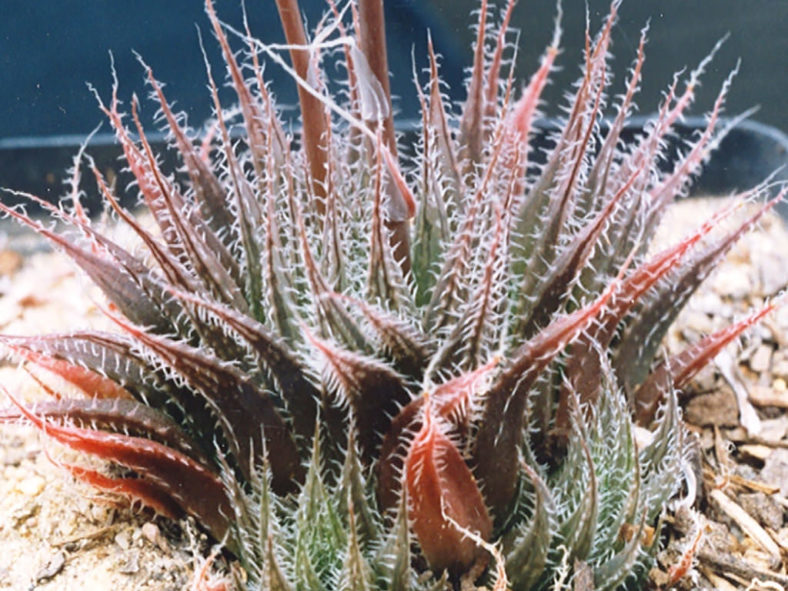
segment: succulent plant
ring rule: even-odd
[[[268,45],[222,23],[209,0],[205,6],[239,104],[225,110],[206,59],[214,118],[201,134],[187,127],[182,115],[173,113],[150,67],[142,65],[182,170],[165,172],[140,123],[136,96],[123,114],[116,81],[109,102],[99,99],[156,228],[150,230],[124,207],[86,154],[76,157],[71,199],[57,207],[27,195],[76,232],[60,234],[14,207],[0,205],[4,213],[33,228],[72,258],[105,293],[116,332],[83,331],[35,337],[1,336],[2,344],[20,360],[46,368],[79,388],[85,395],[6,409],[4,420],[24,418],[67,446],[107,460],[106,470],[67,465],[75,476],[169,517],[190,514],[239,561],[237,583],[250,589],[444,589],[475,582],[499,589],[567,588],[576,572],[592,573],[598,590],[634,584],[659,544],[658,519],[688,469],[688,449],[675,394],[717,351],[774,307],[775,303],[673,358],[656,361],[661,339],[685,302],[739,236],[754,225],[775,199],[729,233],[712,232],[732,208],[725,209],[676,245],[655,254],[647,248],[664,210],[680,195],[728,127],[718,129],[728,80],[708,114],[708,126],[666,167],[667,139],[691,103],[706,60],[682,84],[677,75],[643,133],[627,144],[620,138],[639,86],[646,29],[620,98],[608,99],[610,39],[619,1],[586,47],[580,79],[569,96],[561,126],[547,132],[547,148],[532,147],[540,97],[558,53],[560,25],[534,76],[519,93],[508,70],[515,54],[509,23],[513,0],[498,15],[482,0],[466,101],[456,106],[444,96],[432,48],[427,75],[416,75],[422,126],[397,140],[389,91],[380,0],[360,0],[340,11],[333,5],[310,39],[304,32],[295,0],[276,0],[289,45]],[[138,236],[140,247],[128,250],[109,238],[80,206],[80,169],[87,165],[112,214]],[[286,68],[298,85],[303,127],[296,137],[286,129],[262,76],[263,61]],[[320,69],[323,54],[335,53],[348,74],[343,86]],[[237,42],[246,54],[242,64],[232,46]],[[741,197],[754,200],[761,187]]]

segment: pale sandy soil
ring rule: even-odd
[[[75,481],[52,461],[85,463],[85,459],[44,438],[27,426],[3,425],[0,429],[0,589],[55,591],[124,591],[128,590],[175,591],[188,589],[194,567],[189,537],[177,527],[147,515],[114,506],[98,496],[92,489]],[[14,258],[15,247],[22,251],[37,250],[37,243],[14,231],[0,257],[0,270],[5,262],[4,274],[0,278],[0,330],[6,334],[31,334],[62,331],[87,326],[110,328],[97,305],[102,299],[101,293],[79,274],[63,255],[44,251]],[[15,364],[5,363],[0,366],[0,384],[25,401],[41,400],[45,395],[33,380]],[[54,376],[39,371],[36,375],[51,384],[59,384]],[[9,402],[1,395],[0,407]]]
[[[205,536],[195,542],[183,524],[172,524],[113,506],[74,480],[52,461],[73,462],[76,457],[22,425],[0,425],[0,589],[105,591],[189,589],[195,567],[193,545],[205,556]],[[719,384],[719,371],[713,367],[702,375],[699,393],[687,402],[687,416],[713,419],[712,423],[694,425],[704,452],[717,450],[714,433],[734,446],[727,470],[764,485],[772,512],[766,528],[785,556],[788,551],[785,498],[788,494],[788,419],[784,410],[788,407],[788,305],[745,338],[744,344],[730,350],[740,360],[735,366],[748,391],[750,401],[771,403],[750,408],[761,422],[760,433],[749,438],[740,425],[738,405],[729,385]],[[29,334],[108,324],[96,304],[102,301],[101,295],[85,281],[61,255],[38,250],[37,241],[15,235],[0,244],[0,331],[7,334]],[[757,232],[746,237],[688,307],[666,343],[670,349],[697,338],[699,334],[728,324],[788,284],[788,233],[780,221],[772,218]],[[781,559],[772,561],[741,527],[709,503],[703,518],[726,529],[725,551],[777,576],[786,571]],[[681,229],[690,230],[720,203],[694,202],[676,206],[660,240],[669,242]],[[0,383],[27,402],[44,396],[32,379],[12,363],[0,364]],[[700,563],[701,576],[684,588],[747,588],[748,577],[722,572],[722,567]],[[676,519],[673,547],[662,555],[660,567],[653,574],[655,585],[684,548],[680,521]],[[724,489],[731,498],[756,513],[760,505],[745,504],[744,495],[754,492],[746,487]],[[720,399],[702,407],[702,396],[716,396]],[[719,474],[719,467],[711,464],[711,481]],[[702,391],[703,384],[712,384],[713,392]],[[757,521],[764,524],[768,518],[755,515]],[[0,407],[7,403],[0,395]],[[40,372],[41,379],[53,380]]]

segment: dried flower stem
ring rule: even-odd
[[[327,171],[327,148],[326,143],[328,135],[327,121],[321,101],[298,85],[298,93],[302,119],[302,137],[314,190],[316,211],[322,216],[325,210]],[[307,40],[299,9],[298,0],[276,0],[278,10],[287,42],[290,46],[307,46]],[[291,47],[290,54],[294,69],[302,79],[308,79],[310,55],[308,50]]]

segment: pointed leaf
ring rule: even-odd
[[[524,463],[520,465],[530,480],[534,490],[534,501],[533,512],[527,524],[519,527],[508,534],[514,540],[510,543],[512,547],[506,556],[506,570],[511,580],[516,582],[513,586],[513,591],[529,591],[541,577],[546,567],[550,545],[555,532],[554,516],[556,511],[551,493],[542,479],[534,469]]]
[[[502,371],[490,388],[485,398],[485,406],[480,418],[472,455],[474,473],[484,486],[486,501],[498,519],[506,515],[506,509],[512,501],[517,481],[519,448],[524,436],[525,419],[524,412],[529,391],[543,369],[604,310],[608,301],[619,284],[615,280],[596,301],[570,315],[558,319],[539,332],[516,351],[508,368]]]
[[[777,197],[764,205],[748,219],[705,249],[689,259],[674,277],[670,276],[655,286],[656,293],[640,307],[637,314],[627,324],[613,358],[613,365],[626,392],[631,396],[638,384],[643,383],[653,359],[665,333],[691,295],[741,236],[752,228],[762,216],[788,194],[788,189],[784,189]]]
[[[410,401],[411,396],[401,377],[385,365],[375,360],[345,351],[327,342],[308,335],[312,343],[325,359],[324,379],[327,391],[339,396],[340,401],[345,401],[351,405],[362,459],[368,466],[375,456],[383,436],[388,430],[393,415],[398,411],[400,407]]]
[[[400,496],[399,506],[393,524],[375,556],[374,564],[377,568],[378,579],[382,586],[391,591],[412,591],[411,581],[412,577],[411,560],[411,541],[409,532],[407,495],[403,492]]]
[[[663,400],[663,394],[669,387],[682,388],[727,345],[779,306],[782,298],[779,298],[741,321],[705,337],[695,344],[663,361],[655,370],[651,372],[643,383],[636,391],[634,397],[635,414],[639,424],[648,426],[658,407]]]
[[[317,401],[321,396],[313,383],[307,370],[293,353],[261,323],[224,305],[181,292],[175,292],[176,296],[182,300],[196,305],[214,314],[242,339],[251,350],[260,364],[273,378],[277,392],[281,395],[292,419],[295,434],[307,440],[313,431],[317,412]]]
[[[56,424],[45,421],[25,408],[3,388],[5,393],[18,407],[27,420],[54,439],[75,450],[86,452],[98,457],[114,461],[137,472],[150,483],[151,496],[161,498],[171,497],[188,513],[200,520],[219,540],[223,537],[228,525],[226,516],[230,514],[224,487],[219,477],[197,461],[167,446],[148,439],[120,434]],[[118,483],[121,490],[123,483]]]
[[[262,451],[262,437],[266,438],[267,450],[277,450],[269,455],[273,476],[274,490],[281,492],[293,490],[303,471],[292,435],[283,420],[270,395],[251,381],[249,376],[211,355],[188,345],[165,338],[148,334],[118,318],[112,318],[121,328],[151,351],[201,395],[206,403],[213,408],[226,438],[241,469],[247,477],[251,471],[251,463],[259,458]]]
[[[399,372],[416,380],[420,380],[432,354],[432,346],[425,336],[411,328],[398,318],[384,311],[371,307],[361,300],[330,292],[327,297],[350,304],[350,308],[357,308],[367,320],[379,343],[377,349],[381,350],[391,358],[395,367]]]
[[[412,440],[405,460],[404,477],[407,488],[409,517],[421,549],[431,567],[437,571],[447,570],[456,574],[467,572],[472,566],[485,563],[489,558],[488,553],[464,533],[470,531],[487,541],[492,533],[492,524],[475,479],[456,447],[442,431],[428,401],[422,411],[422,427]]]
[[[63,399],[58,401],[39,403],[28,408],[30,412],[48,423],[63,425],[68,424],[87,429],[93,429],[148,438],[156,441],[192,458],[204,466],[211,463],[186,433],[170,418],[151,407],[133,400],[117,399]],[[21,410],[6,409],[0,411],[0,421],[14,420],[25,417]]]
[[[423,429],[422,419],[424,411],[425,397],[419,396],[406,405],[396,414],[384,436],[376,464],[378,506],[383,513],[395,507],[401,494],[400,485],[402,478],[403,460],[407,453],[410,435]],[[480,396],[485,390],[489,378],[496,368],[500,360],[496,357],[476,370],[462,374],[434,387],[430,393],[430,403],[435,415],[451,426],[451,432],[463,452],[468,445],[472,417],[477,414]]]

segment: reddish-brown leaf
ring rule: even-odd
[[[485,406],[479,422],[472,456],[475,476],[484,484],[485,498],[494,513],[503,515],[514,496],[519,468],[519,448],[523,440],[526,404],[530,389],[543,369],[604,310],[610,298],[619,285],[615,280],[595,301],[571,314],[554,321],[521,346],[514,354],[512,362],[497,378],[485,396]]]
[[[468,571],[473,565],[489,561],[488,553],[465,533],[470,531],[487,541],[492,533],[492,523],[474,477],[454,444],[442,431],[427,399],[422,412],[422,427],[412,440],[405,462],[405,484],[407,488],[408,512],[412,527],[424,555],[432,568],[437,571],[449,570],[453,574],[460,574]]]
[[[190,457],[160,443],[144,438],[47,422],[27,409],[11,394],[2,388],[7,397],[18,407],[27,420],[47,435],[70,448],[112,461],[133,470],[148,483],[142,489],[138,487],[133,490],[126,487],[128,492],[140,494],[142,500],[149,498],[157,510],[172,507],[172,503],[163,501],[168,497],[174,500],[183,510],[199,519],[217,539],[222,539],[228,527],[227,517],[232,515],[224,486],[219,476]],[[118,486],[122,493],[124,483],[120,482]]]
[[[114,381],[91,370],[69,362],[65,360],[44,355],[33,350],[22,347],[14,347],[14,341],[9,339],[2,339],[3,344],[12,348],[15,353],[28,361],[57,375],[78,388],[88,396],[103,399],[121,398],[126,399],[133,398],[129,391]]]
[[[743,320],[705,337],[695,344],[661,363],[647,378],[635,393],[635,414],[639,424],[647,426],[653,418],[667,388],[672,384],[675,388],[681,388],[727,345],[777,307],[780,303],[781,297]]]
[[[410,435],[422,429],[422,419],[425,397],[421,396],[414,399],[400,410],[391,422],[382,443],[376,467],[378,504],[384,512],[395,508],[400,494],[400,485],[404,458],[407,452]],[[473,371],[467,372],[436,386],[430,395],[431,406],[435,415],[450,423],[453,435],[460,438],[460,448],[465,447],[474,406],[478,405],[477,400],[483,384],[497,367],[499,359],[495,358]]]

